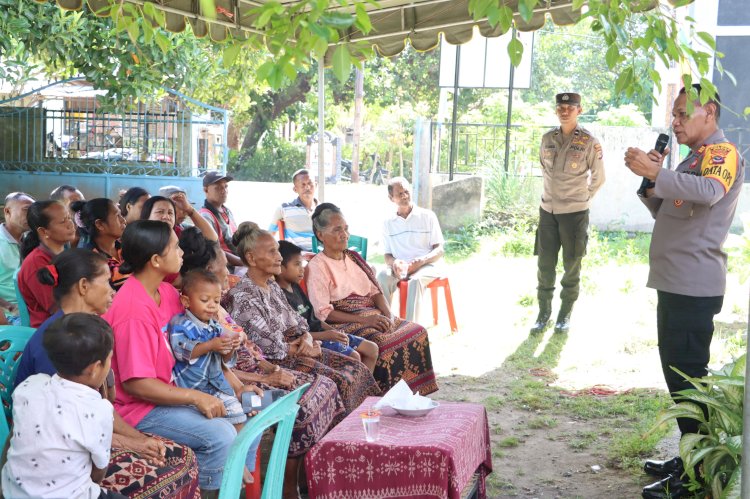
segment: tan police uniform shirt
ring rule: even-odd
[[[582,127],[578,126],[569,136],[565,137],[559,126],[543,135],[540,150],[540,160],[543,172],[543,192],[541,202],[541,208],[550,213],[561,214],[583,211],[589,208],[590,201],[605,181],[602,148],[598,140]]]
[[[650,248],[650,265],[647,286],[662,291],[695,297],[723,296],[726,289],[727,254],[721,249],[730,229],[744,181],[744,161],[734,144],[729,143],[720,129],[703,141],[702,146],[692,152],[673,170],[664,169],[660,171],[651,198],[641,198],[655,219]]]

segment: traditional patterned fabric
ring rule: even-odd
[[[346,409],[347,414],[356,408],[366,397],[381,394],[381,390],[366,366],[360,362],[330,350],[322,349],[321,357],[317,358],[289,356],[281,360],[271,360],[271,362],[291,370],[306,373],[323,375],[336,383],[340,395]]]
[[[394,318],[392,327],[389,331],[383,332],[358,322],[336,324],[336,328],[348,334],[359,336],[376,343],[379,348],[379,355],[373,374],[382,391],[386,391],[403,378],[412,390],[424,395],[434,392],[438,389],[435,375],[433,370],[427,331],[419,324]],[[366,316],[379,314],[372,297],[353,295],[332,303],[335,310],[356,315]],[[376,286],[377,281],[371,269],[359,255],[346,249],[347,254]]]
[[[492,470],[491,450],[486,411],[483,406],[476,404],[441,402],[439,406],[424,417],[414,418],[399,416],[391,408],[385,408],[380,418],[379,441],[371,443],[365,440],[360,414],[376,403],[379,399],[371,397],[320,441],[305,458],[308,481],[308,491],[310,499],[349,499],[407,497],[459,499],[461,491],[479,470],[479,498],[486,497],[484,485],[486,475]]]
[[[269,361],[286,368],[327,376],[336,383],[348,413],[361,403],[367,396],[380,394],[380,390],[366,366],[359,361],[325,350],[319,359],[304,357],[288,357],[288,343],[309,332],[307,322],[288,303],[281,289],[273,279],[269,280],[267,289],[261,288],[245,275],[236,287],[229,291],[227,310],[235,321],[248,333],[249,339],[259,346]]]
[[[108,266],[111,272],[110,284],[114,290],[118,290],[130,275],[121,273],[119,269],[122,263],[121,244],[118,239],[115,243],[115,255],[110,255],[104,251],[98,248],[95,244],[91,244],[90,248],[95,252],[99,253],[106,257]]]
[[[335,383],[324,376],[294,371],[289,372],[295,376],[295,380],[291,389],[295,389],[306,383],[311,384],[297,403],[300,407],[295,420],[289,451],[289,457],[298,457],[304,454],[327,433],[328,429],[339,423],[345,415],[345,408]],[[238,352],[236,370],[253,374],[264,374],[259,365],[259,361],[263,359],[262,353],[254,343],[248,341]],[[219,322],[225,327],[231,328],[238,327],[226,313],[219,313]],[[278,388],[264,383],[255,383],[264,390]]]
[[[166,446],[166,464],[161,467],[152,466],[144,459],[140,459],[132,452],[121,449],[111,449],[111,456],[109,465],[101,486],[106,489],[116,491],[132,499],[200,499],[200,492],[198,481],[198,467],[195,455],[191,449],[158,436],[152,436],[161,440]]]

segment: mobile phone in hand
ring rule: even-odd
[[[275,401],[284,396],[288,392],[278,389],[273,389],[269,390],[265,390],[262,397],[251,391],[243,392],[241,401],[244,414],[253,411],[261,411],[271,405]]]

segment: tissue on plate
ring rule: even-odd
[[[396,384],[372,407],[377,408],[381,408],[385,406],[389,406],[395,408],[409,410],[433,409],[436,405],[432,400],[417,393],[413,394],[407,384],[403,379]]]

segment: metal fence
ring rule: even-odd
[[[522,175],[531,174],[538,165],[538,147],[542,136],[550,127],[511,125],[510,134],[509,164],[505,166],[506,136],[506,126],[493,124],[459,123],[457,127],[456,142],[456,158],[454,166],[454,174],[473,174],[482,173],[500,166],[510,173]],[[437,173],[449,173],[450,155],[451,123],[432,122],[431,132],[432,136],[431,163],[431,171]]]
[[[54,83],[19,96],[0,101],[0,171],[75,173],[101,173],[135,175],[195,176],[209,169],[225,170],[227,158],[226,142],[228,122],[227,111],[204,104],[170,89],[164,89],[168,95],[159,102],[148,104],[131,101],[119,103],[117,111],[103,107],[97,99],[97,92],[78,84],[80,78]]]
[[[511,175],[541,175],[539,168],[539,146],[542,135],[552,128],[548,126],[541,127],[537,126],[511,125],[509,134],[510,140],[508,164],[505,164],[506,130],[505,125],[492,124],[458,123],[457,128],[454,174],[485,174],[501,168]],[[431,122],[431,171],[435,173],[448,174],[450,165],[451,123]],[[750,157],[750,128],[732,128],[723,129],[728,139],[737,145],[738,149],[747,162]],[[746,176],[745,182],[750,182],[750,176]]]

